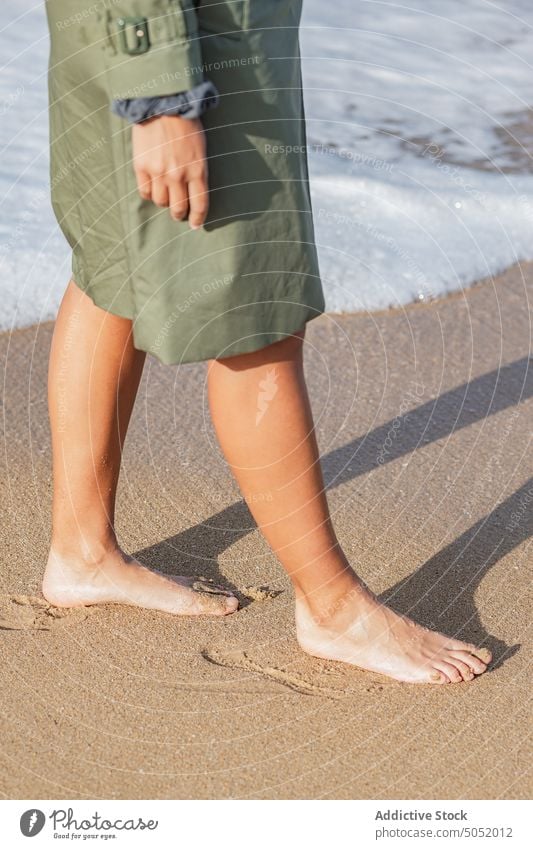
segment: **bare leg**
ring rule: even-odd
[[[303,333],[251,354],[211,362],[209,368],[209,398],[213,420],[221,446],[259,527],[291,578],[295,589],[297,634],[301,647],[313,656],[343,661],[411,683],[444,683],[468,680],[483,672],[491,658],[488,651],[425,629],[381,604],[355,574],[338,544],[331,522],[319,462],[319,458],[302,366]]]
[[[236,610],[237,600],[230,594],[195,591],[190,578],[171,578],[148,569],[120,550],[114,531],[115,499],[120,469],[121,453],[144,364],[144,354],[133,347],[131,336],[131,321],[111,315],[97,306],[71,281],[62,302],[54,331],[49,370],[49,407],[52,435],[54,492],[52,543],[43,583],[43,592],[48,601],[58,606],[70,606],[115,602],[136,605],[178,614],[201,614],[222,615]]]

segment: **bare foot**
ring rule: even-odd
[[[327,614],[317,615],[305,597],[297,595],[296,612],[297,636],[301,649],[316,657],[345,662],[366,670],[380,673],[402,682],[443,684],[469,681],[486,670],[492,658],[488,649],[477,647],[429,630],[394,612],[379,602],[377,598],[362,585],[357,585],[329,608]]]
[[[59,555],[51,550],[43,581],[42,591],[47,601],[58,607],[73,607],[107,603],[115,603],[138,606],[178,615],[208,615],[221,616],[234,612],[238,606],[238,599],[227,591],[201,579],[182,577],[171,577],[149,569],[117,548],[107,551],[96,563]]]

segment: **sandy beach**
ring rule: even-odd
[[[52,323],[0,335],[4,405],[1,552],[0,652],[2,661],[0,791],[7,798],[341,798],[438,799],[529,798],[532,789],[526,775],[532,752],[527,748],[530,690],[528,628],[533,490],[531,436],[533,382],[530,355],[533,264],[522,264],[465,292],[433,302],[381,313],[325,315],[308,327],[306,365],[328,493],[339,538],[365,580],[397,609],[426,624],[490,648],[496,658],[490,671],[470,684],[438,687],[402,685],[346,667],[309,658],[299,652],[294,634],[292,593],[286,578],[260,535],[216,445],[205,398],[205,364],[165,368],[153,359],[147,365],[127,443],[119,495],[117,528],[122,545],[145,563],[170,573],[206,576],[238,591],[242,609],[226,619],[196,620],[116,606],[61,612],[47,606],[39,592],[49,539],[51,488],[49,432],[46,405],[46,370]]]

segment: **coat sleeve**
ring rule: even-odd
[[[164,96],[191,89],[204,80],[197,18],[194,0],[121,0],[107,5],[104,15],[104,28],[103,41],[106,58],[106,67],[110,101],[143,97]]]

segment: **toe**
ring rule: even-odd
[[[474,647],[471,653],[480,659],[484,664],[488,665],[492,660],[492,654],[487,647]]]
[[[225,616],[234,612],[238,607],[238,600],[231,596],[219,596],[211,595],[208,601],[207,598],[204,603],[204,611],[209,615]]]
[[[225,597],[225,606],[227,614],[235,612],[239,606],[239,600],[234,596],[230,595]]]
[[[238,607],[238,601],[234,596],[225,594],[218,595],[211,593],[207,594],[194,592],[188,596],[188,607],[183,612],[189,615],[200,616],[225,616],[234,612]]]
[[[458,683],[463,680],[462,676],[458,668],[454,664],[440,658],[432,661],[434,667],[445,675],[450,683]]]
[[[429,682],[435,684],[446,684],[450,683],[450,682],[446,675],[438,669],[434,668],[429,672]]]
[[[236,611],[239,605],[238,599],[231,595],[224,595],[210,597],[215,601],[216,610],[215,611],[217,615],[227,615]]]
[[[486,671],[487,667],[485,663],[469,651],[457,650],[453,650],[449,654],[457,660],[461,661],[469,667],[471,671],[477,675],[481,674]]]
[[[449,662],[457,668],[464,682],[465,681],[471,681],[474,677],[474,673],[470,665],[462,658],[457,656],[458,653],[452,652],[447,656],[447,661]]]
[[[451,644],[451,648],[455,651],[465,651],[477,658],[486,666],[492,661],[492,655],[490,651],[487,647],[479,647],[475,645],[455,640]]]

